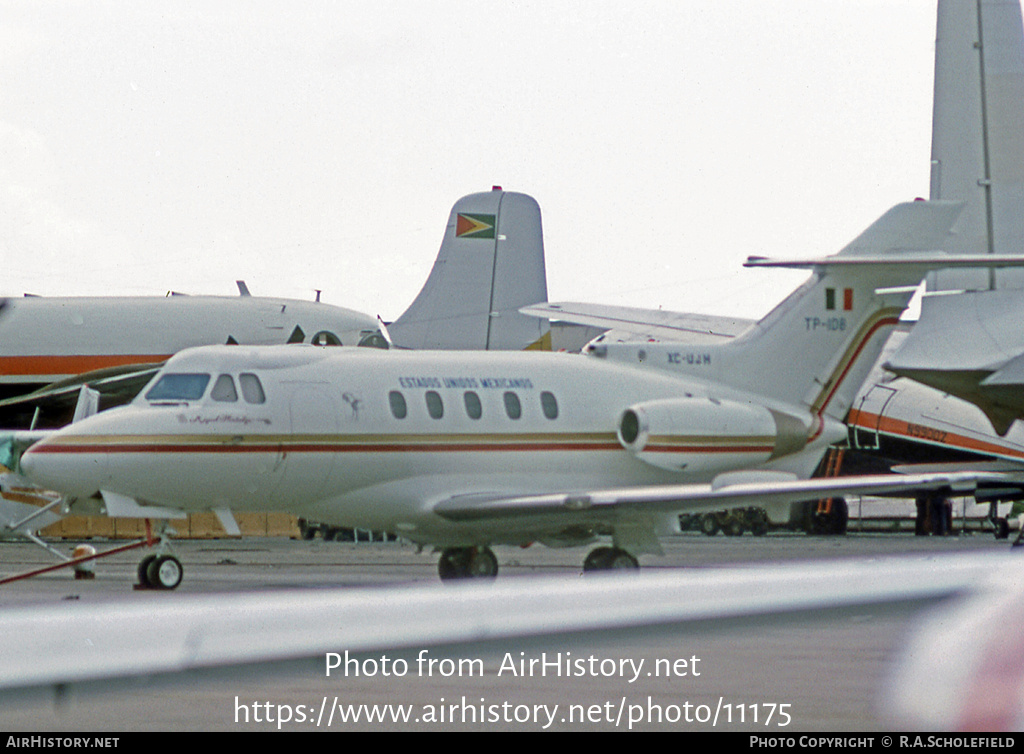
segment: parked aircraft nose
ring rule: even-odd
[[[67,445],[52,438],[37,443],[22,456],[20,466],[22,473],[36,485],[75,497],[88,497],[104,488],[104,482],[109,478],[107,454]]]

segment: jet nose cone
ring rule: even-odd
[[[25,452],[19,460],[18,467],[22,474],[28,477],[33,476],[33,470],[36,469],[36,458],[30,450]]]
[[[44,441],[35,445],[23,454],[20,461],[20,472],[33,483],[41,487],[77,497],[86,497],[98,492],[107,476],[107,459],[105,454],[93,453],[63,453],[54,449],[61,446],[52,446]]]

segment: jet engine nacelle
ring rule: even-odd
[[[643,461],[657,467],[674,471],[718,473],[745,464],[756,465],[802,449],[808,441],[808,424],[793,416],[758,405],[717,398],[673,398],[640,403],[629,407],[620,416],[617,432],[619,443]]]

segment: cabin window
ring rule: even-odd
[[[558,405],[555,397],[550,391],[543,391],[540,395],[542,410],[545,417],[550,420],[555,420],[558,416]]]
[[[516,394],[512,392],[504,392],[504,402],[507,415],[510,419],[517,420],[521,418],[522,412],[520,400]]]
[[[477,420],[481,418],[482,414],[482,406],[478,394],[472,391],[466,391],[464,394],[464,402],[467,415],[472,419]]]
[[[404,419],[407,415],[407,405],[403,393],[396,391],[390,391],[389,396],[390,407],[393,415],[396,419]]]
[[[236,402],[238,397],[234,381],[230,375],[226,374],[222,374],[217,379],[211,392],[210,396],[212,400],[222,402]]]
[[[323,346],[341,346],[342,343],[339,337],[332,332],[328,331],[319,331],[310,340],[311,344]]]
[[[259,379],[255,374],[247,373],[243,373],[239,375],[239,381],[243,396],[246,402],[252,404],[261,404],[265,402],[265,394]]]
[[[431,418],[436,419],[441,419],[444,413],[443,404],[441,397],[436,391],[427,391],[425,397],[428,412]]]
[[[167,401],[200,400],[211,378],[211,374],[189,373],[169,373],[161,376],[153,387],[146,393],[145,398],[152,401]]]

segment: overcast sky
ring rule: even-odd
[[[550,298],[754,317],[762,314],[804,277],[800,272],[741,269],[746,255],[808,255],[835,252],[893,204],[927,194],[935,24],[935,0],[485,1],[164,2],[0,0],[0,295],[47,295],[234,294],[240,277],[255,294],[311,299],[319,287],[328,302],[393,319],[410,303],[429,272],[453,201],[496,184],[534,196],[542,207]]]

